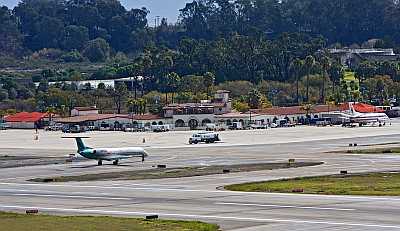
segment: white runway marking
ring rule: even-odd
[[[239,203],[219,202],[221,203],[214,203],[217,205],[227,205],[246,206],[262,207],[275,208],[289,208],[302,209],[321,210],[325,210],[344,211],[354,211],[357,209],[338,208],[320,207],[299,206],[295,206],[277,205],[257,204]]]
[[[106,197],[102,197],[88,196],[70,195],[63,195],[45,194],[30,194],[26,193],[24,194],[20,193],[22,194],[10,194],[10,196],[23,196],[36,197],[55,198],[65,198],[84,199],[92,199],[111,200],[132,200],[129,198],[124,198]]]
[[[400,229],[400,226],[393,225],[379,224],[357,223],[348,223],[344,222],[308,220],[277,219],[246,217],[221,216],[205,215],[184,214],[162,213],[138,212],[125,211],[107,210],[95,210],[83,209],[61,208],[39,207],[24,206],[0,205],[0,208],[7,209],[23,210],[30,209],[36,209],[44,211],[60,212],[75,213],[94,214],[111,215],[117,215],[124,216],[122,215],[140,216],[156,214],[160,216],[169,217],[187,218],[194,219],[206,219],[229,220],[244,221],[267,222],[294,223],[311,224],[321,224],[328,225],[361,227],[380,228],[385,228]]]
[[[306,194],[277,193],[251,192],[230,191],[218,190],[210,190],[184,189],[162,188],[138,188],[118,186],[107,186],[85,185],[71,185],[49,184],[40,184],[18,183],[10,183],[0,182],[0,185],[30,186],[37,187],[46,187],[77,188],[83,188],[106,189],[118,189],[131,190],[144,191],[163,192],[161,191],[175,192],[214,193],[232,195],[232,194],[245,195],[254,195],[276,197],[308,197],[321,198],[340,199],[369,201],[400,201],[400,198],[390,197],[382,197],[360,196],[355,196],[333,195],[328,195]]]

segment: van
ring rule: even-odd
[[[229,126],[229,129],[232,130],[240,130],[244,129],[242,122],[233,122],[232,125]]]

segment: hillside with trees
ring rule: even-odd
[[[400,95],[400,67],[398,61],[384,62],[364,62],[353,70],[345,70],[341,63],[330,55],[327,49],[344,47],[393,48],[396,52],[400,50],[400,27],[400,2],[394,0],[197,0],[187,4],[180,12],[180,19],[176,24],[168,24],[165,18],[156,26],[150,26],[147,20],[148,10],[144,8],[127,10],[116,0],[24,0],[13,9],[0,7],[0,95],[1,109],[30,110],[45,110],[51,106],[61,111],[76,105],[83,106],[95,103],[106,111],[128,111],[140,104],[144,111],[159,112],[162,105],[173,102],[196,102],[208,98],[215,89],[231,90],[237,110],[243,111],[254,108],[312,103],[340,102],[348,100],[377,101],[381,104]],[[87,86],[79,90],[74,81],[89,79],[114,79],[123,77],[135,77],[134,92],[129,93],[126,89],[107,89],[100,87]],[[353,71],[356,79],[346,80],[345,73]],[[60,81],[55,85],[49,86],[49,81]],[[29,80],[33,80],[38,86],[33,85]]]

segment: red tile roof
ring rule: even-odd
[[[78,116],[63,118],[56,119],[56,122],[63,123],[79,123],[93,121],[108,119],[120,117],[127,117],[127,115],[108,114],[94,114],[90,115],[86,115]]]
[[[159,115],[151,114],[145,114],[143,115],[134,115],[133,118],[135,120],[157,120],[162,119],[164,118]]]
[[[289,115],[299,115],[304,114],[306,113],[302,106],[295,106],[291,107],[276,107],[264,109],[256,110],[251,110],[259,114],[270,115],[282,116]],[[334,111],[344,111],[349,110],[349,103],[344,103],[339,106],[331,105],[317,105],[313,106],[310,112],[311,113],[320,113]],[[362,113],[383,112],[385,111],[374,106],[362,103],[355,103],[353,107],[355,111]]]
[[[355,103],[354,102],[353,107],[356,112],[365,113],[376,113],[381,112],[379,113],[385,112],[384,110],[376,107],[372,105],[361,103]],[[349,110],[350,108],[350,107],[349,103],[343,103],[340,108],[342,111]]]
[[[220,119],[236,118],[239,119],[248,118],[250,117],[250,113],[231,112],[230,113],[226,113],[221,115],[216,115],[215,118]],[[258,114],[252,113],[251,116],[258,116]]]
[[[21,112],[19,113],[5,117],[5,121],[8,122],[37,122],[46,117],[47,115],[47,113],[34,112],[31,113],[27,112]]]
[[[75,110],[82,111],[86,111],[99,110],[94,106],[90,107],[74,107]]]
[[[78,116],[63,118],[56,119],[55,121],[61,123],[78,123],[94,121],[109,119],[119,118],[132,119],[130,115],[126,114],[94,114],[90,115],[86,115]],[[162,117],[158,115],[149,114],[145,114],[143,115],[134,115],[133,118],[135,120],[155,120],[162,119]]]
[[[306,112],[303,108],[302,106],[293,106],[291,107],[276,107],[264,109],[256,110],[254,110],[255,113],[267,115],[275,115],[279,116],[288,115],[298,115],[305,114]],[[336,111],[340,110],[339,107],[330,105],[317,105],[313,107],[312,108],[310,112],[311,113],[319,113],[332,111]]]

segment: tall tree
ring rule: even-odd
[[[10,55],[14,56],[20,54],[22,47],[22,36],[18,28],[17,22],[16,18],[12,14],[12,13],[7,7],[3,6],[4,7],[0,7],[0,55]]]
[[[89,41],[83,51],[82,54],[90,60],[90,61],[95,62],[103,62],[107,60],[110,56],[110,48],[109,44],[105,40],[101,38],[97,38],[97,39]]]
[[[340,84],[341,81],[344,76],[344,70],[343,66],[339,63],[337,62],[333,62],[330,67],[328,71],[328,73],[331,79],[332,83],[332,91],[334,92],[336,91],[335,87]]]
[[[181,78],[180,77],[177,73],[173,72],[167,75],[167,86],[168,90],[166,91],[166,95],[169,91],[172,95],[172,103],[174,103],[174,97],[175,93],[179,87],[181,82]],[[167,100],[167,95],[166,97]]]
[[[297,104],[300,104],[299,89],[299,83],[303,68],[304,68],[304,61],[298,58],[296,58],[292,63],[292,68],[295,75],[296,81],[296,100]]]
[[[203,77],[203,79],[204,83],[203,83],[207,90],[207,99],[209,99],[210,95],[210,89],[213,85],[214,87],[215,79],[215,75],[211,72],[206,72]]]
[[[326,82],[328,73],[327,73],[330,67],[331,63],[328,57],[324,55],[320,61],[322,74],[321,72],[322,79],[321,94],[320,102],[325,103],[325,98]]]
[[[260,92],[256,89],[254,87],[248,94],[248,103],[251,109],[256,109],[260,107],[262,103],[262,96]]]
[[[62,47],[66,50],[79,50],[83,49],[83,48],[89,40],[89,31],[86,27],[82,26],[70,25],[65,28],[65,32],[64,37],[62,43]]]
[[[116,109],[118,114],[122,114],[121,113],[123,102],[125,99],[127,95],[127,88],[125,84],[123,83],[119,83],[115,85],[115,88],[111,87],[109,87],[107,88],[107,92],[111,97],[112,95],[114,103],[116,107]]]
[[[314,67],[315,63],[315,58],[311,55],[310,55],[306,57],[304,66],[306,71],[306,102],[309,102],[309,86],[310,88],[309,80],[311,72]]]
[[[363,84],[364,81],[369,78],[373,77],[376,73],[376,67],[373,63],[366,61],[362,62],[358,66],[355,71],[355,77],[359,80],[360,84]]]

